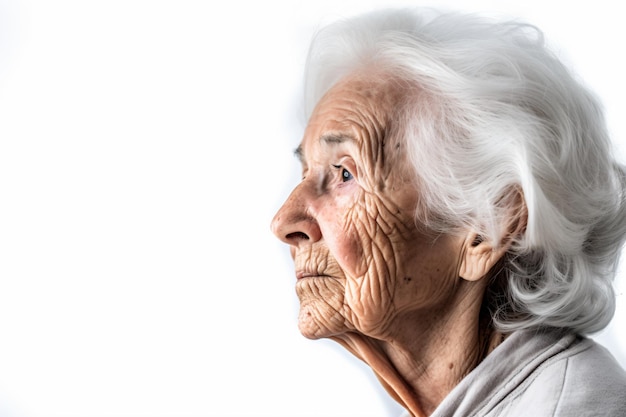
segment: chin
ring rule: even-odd
[[[345,325],[345,320],[337,311],[330,315],[323,313],[328,309],[328,305],[322,300],[317,301],[309,302],[301,305],[298,320],[298,327],[302,335],[307,338],[313,340],[335,336],[339,334],[344,333],[348,330]],[[322,311],[317,307],[326,307]],[[315,304],[322,304],[322,306],[318,306]]]

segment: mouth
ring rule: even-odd
[[[309,278],[329,278],[330,276],[319,272],[303,271],[296,271],[296,276],[297,280],[299,280]]]

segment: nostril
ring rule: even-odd
[[[294,232],[286,235],[286,238],[289,240],[295,239],[296,240],[309,240],[309,236],[302,232]]]

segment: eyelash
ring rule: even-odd
[[[341,172],[341,176],[342,182],[347,182],[353,179],[353,176],[347,169],[340,165],[333,165],[333,167],[339,170],[340,168]]]

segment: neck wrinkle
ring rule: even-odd
[[[332,338],[355,356],[370,366],[383,387],[394,400],[407,410],[415,417],[426,417],[429,415],[424,412],[422,407],[418,402],[416,394],[409,384],[405,380],[375,340],[354,333],[345,335]]]

